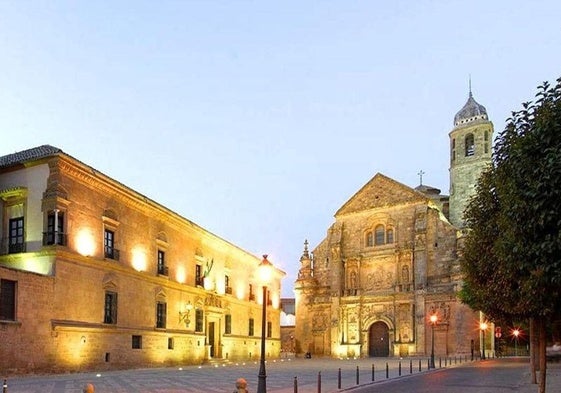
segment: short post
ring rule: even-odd
[[[442,366],[442,360],[440,356],[439,358],[439,368],[443,367]]]
[[[341,376],[342,378],[341,372],[341,368],[339,368],[338,371],[338,389],[341,389]]]
[[[419,359],[418,364],[418,371],[421,372],[422,370],[422,364],[421,359]]]
[[[399,361],[398,366],[398,376],[401,376],[402,370],[402,365],[401,361]]]
[[[8,389],[7,380],[8,379],[4,379],[3,382],[3,393],[7,393],[8,392],[7,387]]]
[[[297,376],[295,376],[294,379],[294,393],[298,393],[298,387]]]
[[[373,363],[371,368],[372,372],[371,379],[373,381],[375,381],[375,366]]]
[[[414,373],[413,372],[412,358],[411,360],[410,358],[410,374]]]
[[[321,371],[319,371],[318,374],[317,391],[317,393],[321,393]]]
[[[356,369],[356,385],[359,385],[359,366],[357,366]]]
[[[427,359],[427,369],[430,370],[430,359]]]
[[[386,363],[386,379],[390,378],[389,377],[389,367],[387,361]]]

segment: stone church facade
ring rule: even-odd
[[[412,188],[382,174],[378,173],[335,213],[335,222],[329,227],[325,238],[311,251],[305,243],[295,287],[296,315],[296,352],[321,356],[342,357],[405,356],[428,356],[434,346],[435,355],[469,354],[480,342],[478,328],[479,314],[460,303],[456,295],[462,284],[459,259],[462,236],[462,215],[469,198],[473,193],[476,180],[485,166],[490,163],[493,126],[484,107],[475,101],[470,91],[468,101],[454,118],[454,126],[450,134],[450,196],[440,194],[440,190],[424,185]],[[437,323],[430,322],[431,315],[436,315]]]

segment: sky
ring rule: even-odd
[[[64,1],[0,0],[0,156],[45,144],[56,147],[256,256],[268,253],[270,261],[287,273],[282,283],[282,296],[291,298],[305,239],[315,248],[325,236],[337,210],[378,172],[414,188],[421,182],[418,173],[423,170],[423,183],[449,192],[449,139],[454,117],[468,99],[470,77],[474,98],[485,107],[498,133],[512,112],[534,97],[537,85],[561,77],[561,1],[303,1]]]

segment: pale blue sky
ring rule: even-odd
[[[0,1],[0,156],[44,144],[51,144],[259,257],[263,253],[288,274],[283,283],[283,297],[291,296],[305,238],[313,249],[324,237],[336,210],[379,171],[413,188],[419,183],[418,170],[426,172],[423,182],[448,193],[448,134],[455,114],[467,101],[469,74],[475,99],[486,107],[497,132],[503,129],[505,119],[535,94],[538,83],[561,77],[561,1],[65,1]]]

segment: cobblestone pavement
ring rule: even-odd
[[[142,369],[70,374],[12,377],[7,380],[7,393],[81,393],[84,386],[88,383],[94,384],[96,393],[123,393],[127,392],[144,393],[215,392],[233,392],[236,378],[244,377],[248,382],[249,392],[256,392],[259,367],[259,362],[241,363],[231,363],[171,368]],[[266,362],[267,390],[272,393],[292,393],[296,382],[299,393],[307,393],[318,392],[318,381],[321,381],[321,391],[326,393],[349,389],[358,385],[372,384],[373,377],[375,383],[397,378],[435,371],[427,369],[427,359],[409,358],[404,359],[382,358],[356,359],[305,359],[298,358],[272,360]],[[470,363],[469,358],[436,360],[436,369],[461,366]],[[557,383],[561,387],[561,367],[553,367],[548,373],[548,377],[554,371],[551,382]],[[339,369],[341,374],[341,390],[339,386]],[[536,392],[535,385],[528,392]]]

